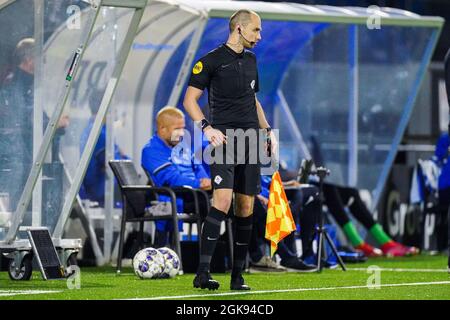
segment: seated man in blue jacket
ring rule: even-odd
[[[203,168],[201,164],[195,164],[189,147],[184,143],[180,143],[184,135],[185,123],[184,115],[179,109],[170,106],[166,106],[159,111],[156,118],[157,131],[142,150],[141,165],[150,175],[154,182],[158,186],[168,186],[172,187],[181,186],[189,186],[206,190],[211,190],[211,180]],[[173,227],[170,221],[159,220],[156,224],[155,241],[154,246],[166,246],[168,240],[167,236]],[[183,212],[184,207],[182,199],[177,199],[177,208],[178,212]],[[164,201],[164,197],[159,198]]]

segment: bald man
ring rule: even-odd
[[[271,153],[276,151],[276,141],[268,123],[261,105],[256,96],[259,89],[259,83],[256,56],[249,49],[254,48],[261,39],[261,19],[255,12],[248,10],[239,10],[230,17],[228,40],[197,61],[192,72],[184,100],[184,107],[211,144],[215,147],[213,156],[226,154],[226,163],[219,161],[209,164],[213,186],[213,205],[202,228],[202,247],[198,270],[193,282],[195,288],[214,290],[219,288],[219,283],[211,277],[209,271],[211,258],[214,252],[220,230],[220,226],[230,208],[234,191],[236,205],[234,222],[236,231],[235,236],[233,264],[230,287],[231,290],[250,290],[249,286],[245,284],[242,274],[252,230],[254,198],[260,191],[260,174],[261,170],[259,161],[251,161],[251,154],[259,139],[255,139],[241,150],[234,137],[227,140],[227,135],[230,131],[237,140],[242,132],[259,137],[259,129],[264,129],[264,135],[271,138]],[[208,89],[208,99],[210,110],[210,119],[206,119],[198,104],[199,99],[203,93],[204,89]]]
[[[155,134],[144,147],[142,151],[141,164],[144,169],[149,173],[157,186],[167,186],[171,187],[182,186],[189,186],[206,190],[211,190],[211,180],[201,164],[194,163],[188,146],[179,143],[184,135],[185,123],[184,114],[178,109],[172,106],[168,106],[161,109],[158,113],[156,119],[157,130]],[[169,233],[173,227],[169,221],[161,220],[156,222],[155,247],[161,247],[167,244]],[[182,200],[177,198],[177,206],[178,212],[183,212],[185,204]],[[169,201],[168,196],[161,196],[160,200],[165,201]]]

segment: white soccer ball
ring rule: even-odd
[[[157,250],[163,255],[164,259],[164,268],[161,274],[161,278],[166,278],[170,277],[171,278],[175,277],[178,273],[180,269],[180,260],[176,252],[169,248],[165,247],[161,248]]]
[[[161,274],[164,269],[165,262],[164,261],[164,257],[159,251],[154,248],[149,247],[141,250],[137,252],[133,259],[133,265],[135,273],[138,276],[142,279],[152,279],[160,277]]]

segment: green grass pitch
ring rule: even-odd
[[[348,271],[344,272],[339,269],[325,270],[321,273],[266,273],[244,274],[246,281],[253,289],[248,292],[234,292],[229,290],[229,274],[213,274],[214,278],[222,284],[218,291],[209,291],[192,288],[193,274],[185,274],[172,279],[142,280],[134,275],[131,268],[124,268],[123,273],[117,276],[113,267],[89,268],[81,268],[80,289],[68,289],[66,281],[42,281],[39,271],[34,271],[31,281],[13,281],[9,279],[7,272],[0,272],[0,300],[45,300],[49,299],[66,300],[78,300],[93,299],[97,300],[146,298],[157,299],[180,299],[251,300],[255,299],[262,300],[331,299],[360,300],[377,299],[417,299],[450,300],[450,276],[446,269],[447,257],[422,255],[417,257],[389,259],[385,258],[373,259],[361,264],[347,264]],[[375,283],[374,273],[367,273],[368,266],[376,266],[382,269],[379,275],[379,289],[366,287],[368,283]]]

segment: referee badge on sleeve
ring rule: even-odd
[[[192,72],[194,73],[192,74],[197,74],[201,73],[203,69],[203,65],[201,61],[198,61],[194,66]]]
[[[221,176],[220,175],[216,175],[214,181],[218,186],[222,181],[223,180]]]

